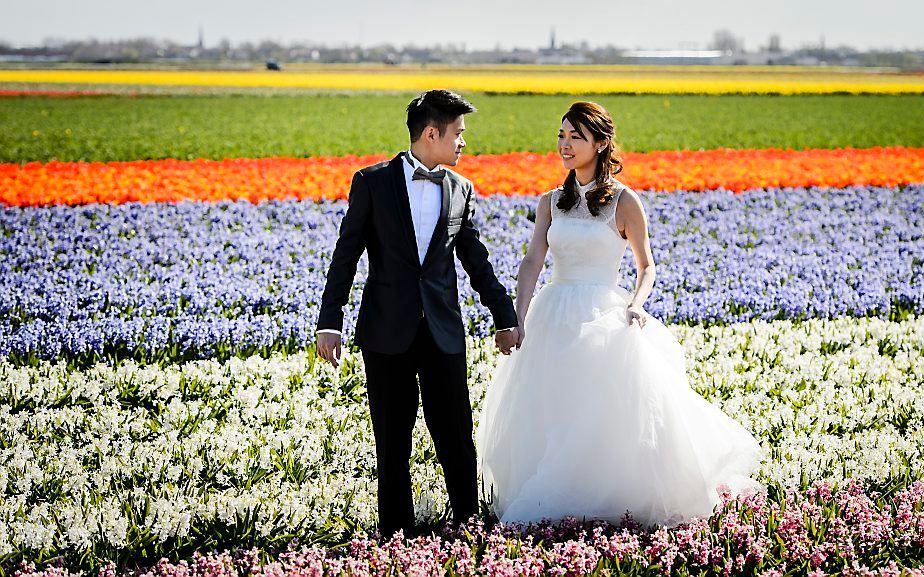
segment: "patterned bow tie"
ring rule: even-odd
[[[412,180],[428,180],[436,184],[441,184],[446,174],[446,171],[442,169],[434,172],[430,172],[422,168],[418,167],[414,172],[412,176]]]

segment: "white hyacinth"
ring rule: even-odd
[[[215,523],[228,527],[249,517],[262,537],[300,529],[308,533],[328,526],[345,532],[349,522],[371,530],[376,521],[375,447],[366,399],[361,356],[347,353],[344,360],[349,369],[337,370],[302,353],[217,361],[205,360],[161,367],[124,362],[114,367],[101,364],[82,371],[68,371],[63,364],[42,363],[35,367],[16,367],[0,359],[0,434],[4,440],[0,467],[0,556],[17,548],[39,549],[52,546],[56,539],[80,549],[96,544],[123,546],[129,534],[140,532],[159,542],[188,535],[196,524]],[[686,351],[691,386],[759,437],[770,455],[759,475],[790,487],[820,479],[838,482],[850,477],[881,480],[901,474],[924,477],[924,316],[901,322],[866,319],[757,322],[708,327],[671,326]],[[424,522],[449,512],[444,482],[420,409],[414,431],[413,480],[416,516]],[[468,339],[470,393],[476,419],[498,357],[492,341]]]

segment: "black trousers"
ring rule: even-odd
[[[467,384],[467,370],[465,353],[445,354],[435,344],[425,319],[421,318],[411,349],[395,355],[363,351],[367,381],[367,391],[376,445],[378,493],[379,530],[386,539],[399,529],[403,529],[406,536],[414,534],[414,511],[409,462],[412,450],[412,435],[420,399],[422,399],[425,421],[434,443],[437,457],[443,469],[454,522],[462,522],[478,512],[476,450],[474,445],[472,412]]]

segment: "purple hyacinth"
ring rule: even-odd
[[[300,347],[312,342],[318,307],[345,202],[303,202],[291,201],[246,202],[61,206],[0,209],[0,354],[21,358],[128,357],[174,360]],[[652,251],[657,267],[656,287],[644,307],[666,323],[726,323],[757,319],[832,317],[843,315],[892,317],[924,310],[924,185],[904,187],[794,188],[757,190],[738,195],[722,190],[700,193],[640,193],[649,216]],[[481,198],[478,222],[499,279],[514,293],[517,267],[529,241],[537,197],[522,196]],[[488,336],[493,326],[489,311],[482,306],[458,263],[464,317],[473,336]],[[345,335],[351,337],[367,266],[363,256],[345,318]],[[621,262],[621,284],[632,291],[636,277],[631,248]],[[538,284],[550,279],[547,266]]]

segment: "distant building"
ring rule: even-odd
[[[777,34],[773,34],[770,38],[768,49],[769,52],[774,52],[778,53],[781,52],[780,36]]]
[[[640,64],[673,65],[704,64],[719,64],[726,53],[721,50],[636,50],[632,51],[625,51],[622,55],[629,63]]]
[[[583,50],[567,46],[557,47],[554,28],[552,28],[550,34],[550,39],[548,48],[538,50],[538,54],[535,60],[535,64],[584,64],[591,63],[592,59]]]

